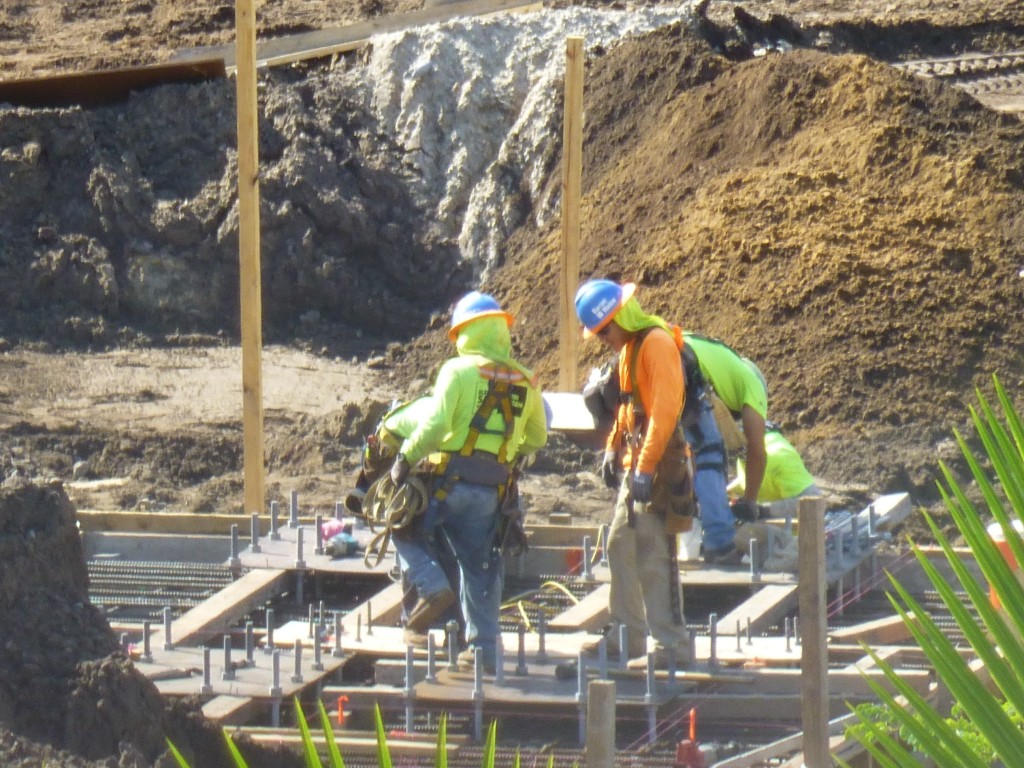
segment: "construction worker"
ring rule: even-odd
[[[737,520],[750,522],[758,517],[757,499],[764,476],[767,459],[765,447],[765,427],[767,415],[767,390],[763,376],[756,366],[723,342],[693,333],[683,333],[684,342],[696,355],[701,371],[714,392],[714,400],[719,419],[719,428],[729,450],[741,449],[745,453],[746,479],[743,495],[732,504],[733,515]],[[735,430],[735,419],[740,422],[743,431]]]
[[[645,313],[634,296],[635,284],[599,279],[582,284],[575,297],[575,308],[586,338],[597,337],[618,353],[618,377],[622,396],[614,425],[607,440],[602,470],[606,481],[616,475],[620,463],[627,469],[619,487],[607,544],[611,581],[609,608],[613,620],[627,628],[628,655],[634,668],[647,664],[643,656],[647,630],[654,639],[655,664],[660,667],[690,662],[689,636],[685,624],[676,550],[677,532],[668,528],[667,498],[661,492],[675,470],[690,459],[680,420],[684,410],[685,385],[681,355],[682,334],[659,317]]]
[[[461,298],[454,309],[448,338],[455,343],[458,355],[443,363],[434,385],[429,406],[403,443],[390,471],[394,484],[401,487],[414,465],[438,451],[431,497],[423,521],[423,536],[396,539],[395,546],[420,597],[406,624],[414,629],[427,627],[454,603],[454,594],[437,554],[436,538],[443,538],[450,546],[459,568],[462,612],[466,623],[467,648],[459,657],[459,666],[472,668],[476,648],[481,649],[486,672],[494,673],[499,632],[499,613],[503,582],[503,564],[498,539],[503,493],[508,489],[513,464],[546,445],[547,426],[540,388],[532,372],[512,358],[509,328],[514,320],[491,295],[474,291]]]
[[[821,496],[822,492],[804,463],[797,449],[785,438],[778,426],[768,421],[765,433],[766,467],[756,501],[760,508],[759,517],[782,517],[797,513],[799,497]],[[737,477],[727,486],[731,495],[742,497],[746,484],[745,464],[742,459],[737,459]]]

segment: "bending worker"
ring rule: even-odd
[[[393,482],[399,487],[419,461],[440,450],[431,496],[423,523],[424,536],[395,540],[396,549],[407,567],[406,572],[420,599],[409,618],[414,627],[427,626],[447,609],[454,597],[438,555],[435,537],[443,537],[451,547],[459,568],[462,611],[466,624],[467,649],[459,655],[459,666],[472,668],[476,648],[481,648],[485,670],[494,674],[504,567],[498,540],[500,507],[511,477],[510,467],[518,458],[534,453],[547,443],[547,425],[540,390],[533,373],[512,358],[509,328],[514,320],[492,296],[474,291],[461,298],[454,308],[449,336],[459,354],[444,363],[437,376],[428,410],[403,444],[390,472]]]
[[[767,456],[766,468],[756,501],[767,513],[767,517],[782,517],[797,513],[799,497],[822,496],[822,492],[804,463],[797,449],[788,441],[775,424],[767,422],[764,442]],[[746,475],[744,462],[737,458],[737,476],[729,485],[729,492],[738,496],[744,493],[746,485]]]
[[[726,444],[732,450],[728,427],[733,424],[732,419],[738,419],[742,426],[742,445],[745,453],[746,479],[743,495],[733,504],[733,514],[738,520],[749,521],[757,518],[757,499],[764,476],[767,460],[765,445],[765,427],[767,415],[767,391],[762,374],[752,363],[723,342],[696,334],[683,333],[685,344],[696,353],[702,373],[730,414],[719,421],[721,432],[726,438]]]
[[[642,657],[644,636],[648,630],[655,640],[655,662],[658,667],[690,663],[689,639],[683,616],[683,605],[676,551],[677,532],[666,526],[671,501],[664,493],[677,484],[690,459],[680,423],[684,405],[684,380],[680,348],[682,340],[660,317],[646,314],[633,296],[636,285],[593,279],[580,287],[575,298],[576,312],[584,327],[584,338],[597,337],[618,353],[619,382],[623,396],[607,446],[602,474],[609,475],[609,465],[621,452],[626,473],[620,484],[607,544],[611,581],[609,607],[613,620],[625,627],[631,668],[647,663]],[[693,490],[688,486],[691,506]]]

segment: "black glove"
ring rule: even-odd
[[[634,502],[641,504],[646,504],[650,503],[652,498],[653,476],[651,473],[638,472],[633,476],[632,487],[632,497]]]
[[[606,487],[613,489],[617,489],[619,484],[618,467],[618,460],[616,451],[606,451],[603,456],[600,473]]]
[[[403,454],[398,454],[390,471],[390,477],[396,488],[404,483],[410,472],[411,467]]]
[[[742,523],[749,523],[758,520],[760,510],[756,502],[743,498],[731,501],[731,510],[733,515],[736,520]]]

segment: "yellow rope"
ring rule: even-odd
[[[574,595],[561,583],[552,581],[542,583],[541,590],[548,588],[554,589],[562,592],[571,599],[574,605],[579,603],[579,599]]]
[[[511,608],[516,608],[522,622],[528,631],[532,631],[532,625],[527,611],[528,607],[534,609],[538,612],[543,611],[549,616],[556,614],[557,608],[542,605],[533,600],[523,599],[533,592],[525,592],[511,598],[500,606],[502,611]],[[568,590],[563,584],[553,581],[548,581],[541,584],[540,591],[559,591],[566,595],[575,605],[580,600]]]

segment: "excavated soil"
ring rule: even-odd
[[[940,513],[935,483],[938,460],[962,469],[951,435],[995,374],[1016,398],[1023,387],[1024,130],[1018,117],[992,111],[948,84],[904,75],[888,62],[1024,47],[1024,2],[791,2],[709,3],[704,21],[680,24],[590,52],[586,65],[581,275],[638,281],[643,305],[692,330],[720,337],[757,361],[769,380],[771,417],[782,424],[838,507],[859,505],[879,493],[908,491],[917,507]],[[109,627],[88,601],[86,570],[73,518],[77,509],[241,511],[241,442],[232,80],[156,88],[96,110],[0,108],[0,469],[0,764],[23,768],[161,765],[164,735],[204,765],[222,765],[221,739],[200,721],[195,702],[166,705],[119,652]],[[486,269],[462,260],[459,242],[415,192],[414,160],[322,62],[269,73],[262,79],[261,176],[268,496],[283,501],[297,489],[306,508],[330,509],[353,477],[360,443],[390,399],[421,391],[449,349],[443,334],[450,302],[471,285],[493,291],[517,317],[514,343],[550,389],[557,380],[557,308],[554,302],[560,235],[557,218],[540,213],[559,185],[557,151],[538,164],[545,180],[538,191],[508,168],[501,246]],[[0,74],[5,80],[166,61],[182,48],[231,42],[233,6],[191,2],[16,3],[0,9]],[[594,474],[592,451],[558,436],[526,484],[531,509],[594,517],[611,503]],[[268,37],[416,9],[421,3],[261,4],[260,36]],[[603,355],[593,343],[581,347],[580,376]],[[252,750],[250,765],[285,765],[284,759]],[[358,72],[354,55],[333,66]],[[916,516],[903,532],[921,535]]]

